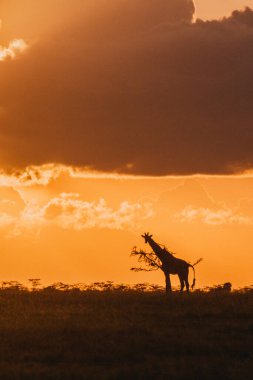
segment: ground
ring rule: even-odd
[[[126,291],[39,291],[1,290],[0,295],[0,379],[6,380],[23,379],[27,380],[48,379],[56,380],[107,379],[174,379],[178,380],[205,379],[241,379],[248,380],[252,378],[253,368],[253,292],[196,292],[189,294],[174,293],[169,295],[160,292]]]

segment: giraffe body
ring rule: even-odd
[[[189,283],[188,279],[189,271],[189,267],[193,268],[194,274],[194,281],[192,287],[195,283],[195,273],[194,266],[181,259],[175,258],[170,252],[163,248],[152,239],[152,235],[146,233],[141,236],[145,239],[145,243],[149,244],[154,252],[161,262],[162,264],[161,268],[164,273],[165,277],[166,285],[166,291],[168,292],[172,290],[171,287],[170,274],[178,275],[180,281],[181,287],[180,291],[184,291],[183,290],[186,285],[186,290],[189,291]]]

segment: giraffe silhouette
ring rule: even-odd
[[[162,248],[159,244],[154,241],[149,233],[145,233],[142,237],[144,238],[145,242],[149,244],[152,249],[161,262],[162,263],[161,268],[164,273],[165,277],[166,285],[166,291],[168,292],[172,291],[170,278],[170,274],[177,274],[179,278],[181,286],[181,292],[186,285],[186,290],[189,291],[189,283],[188,279],[189,271],[189,267],[193,268],[194,277],[192,285],[192,290],[195,285],[195,270],[194,266],[203,259],[198,260],[194,265],[192,265],[181,259],[175,258],[166,248]]]

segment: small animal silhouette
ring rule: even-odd
[[[191,288],[193,289],[195,285],[195,270],[194,266],[198,264],[202,259],[199,259],[196,263],[192,265],[181,259],[175,258],[166,248],[162,248],[159,244],[154,241],[149,233],[145,233],[142,237],[144,238],[145,242],[149,244],[154,252],[161,262],[162,264],[161,268],[164,273],[165,277],[166,285],[166,291],[168,292],[172,291],[170,278],[170,274],[177,274],[179,278],[181,286],[181,292],[186,285],[186,290],[189,291],[189,283],[188,279],[189,271],[189,267],[193,268],[194,276],[193,282]]]

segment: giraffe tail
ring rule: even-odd
[[[194,266],[190,264],[189,265],[193,270],[194,275],[193,282],[191,286],[191,289],[194,289],[196,283],[195,270]]]
[[[191,289],[194,289],[196,282],[195,270],[195,266],[200,263],[203,259],[204,258],[201,258],[197,260],[193,265],[191,264],[188,265],[193,269],[194,276],[193,281],[193,282],[191,286]]]

